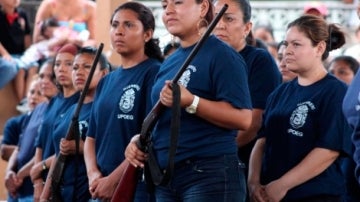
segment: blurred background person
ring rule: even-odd
[[[335,77],[344,82],[349,86],[355,76],[359,68],[359,62],[354,58],[350,56],[336,56],[330,63],[330,65],[328,69],[330,73],[332,73]]]
[[[36,74],[39,68],[32,66],[27,66],[20,61],[19,59],[24,52],[31,44],[31,30],[27,13],[19,7],[20,3],[20,0],[0,0],[0,54],[1,58],[10,62],[15,63],[17,72],[14,81],[15,92],[19,103],[26,95],[32,76]],[[8,74],[3,76],[9,76]]]
[[[286,62],[284,58],[286,46],[285,46],[284,42],[280,42],[278,46],[278,59],[279,63],[278,65],[280,72],[282,76],[282,82],[287,82],[293,80],[295,77],[296,79],[297,74],[289,70],[286,66]]]
[[[79,46],[84,46],[95,45],[95,25],[96,7],[96,3],[92,1],[86,0],[43,0],[40,5],[37,11],[35,19],[35,23],[33,33],[33,42],[38,42],[44,39],[41,35],[40,27],[42,22],[49,18],[55,18],[59,23],[61,27],[65,28],[62,32],[63,35],[67,35],[69,40],[68,42],[76,44]],[[71,31],[75,31],[79,34],[83,35],[82,40],[78,38],[71,35]]]
[[[303,14],[309,14],[321,17],[325,20],[328,14],[328,11],[327,7],[323,2],[317,1],[313,1],[311,2],[307,2],[304,6]]]
[[[173,41],[169,42],[164,48],[163,53],[164,58],[166,58],[176,50],[180,45],[179,43],[175,41]]]
[[[9,157],[14,149],[18,149],[14,145],[19,145],[18,140],[23,131],[28,131],[25,138],[30,138],[30,141],[25,141],[25,143],[33,145],[34,140],[31,140],[32,135],[35,130],[37,135],[37,131],[35,128],[39,126],[41,121],[42,114],[47,105],[47,102],[42,102],[37,105],[33,111],[33,101],[29,99],[29,102],[27,102],[29,112],[19,116],[9,119],[4,129],[3,142],[1,146],[2,158],[9,158]],[[53,59],[47,59],[43,64],[40,69],[39,74],[40,90],[42,95],[49,99],[57,93],[57,89],[53,80],[54,79],[53,72]],[[21,150],[22,155],[23,160],[28,153],[32,158],[33,154],[25,148],[25,146]],[[8,198],[8,202],[12,201],[13,197]],[[22,140],[22,145],[24,145],[24,140]],[[20,121],[14,121],[18,119]],[[21,138],[24,139],[24,136]],[[11,143],[13,145],[8,144]],[[41,116],[40,118],[37,117]]]
[[[254,37],[260,40],[266,44],[267,49],[270,53],[276,62],[278,63],[277,58],[277,48],[278,44],[275,39],[274,34],[273,28],[269,21],[264,23],[258,24],[253,27],[255,28],[252,28]]]
[[[41,119],[43,110],[37,110],[36,106],[40,103],[48,101],[48,99],[41,91],[41,80],[36,76],[32,82],[31,82],[28,94],[27,95],[28,103],[30,111],[29,120],[26,125],[21,131],[19,135],[19,140],[18,147],[15,149],[10,158],[7,166],[5,180],[5,185],[8,191],[13,198],[17,198],[19,202],[32,201],[33,199],[33,185],[30,178],[30,170],[33,164],[32,159],[35,152],[34,142]]]

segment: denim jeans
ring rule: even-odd
[[[245,201],[246,195],[246,183],[244,175],[244,164],[240,162],[235,154],[233,155],[228,155],[209,158],[188,159],[179,163],[175,164],[174,174],[169,185],[167,186],[157,186],[155,189],[156,202],[170,202],[174,201],[193,202],[208,202],[212,201],[223,202],[241,202]]]
[[[12,62],[10,62],[2,58],[0,58],[0,76],[1,74],[0,81],[0,89],[2,88],[16,76],[18,69],[17,71],[16,63]]]
[[[9,193],[7,196],[7,202],[18,202],[18,199],[16,198],[11,197],[11,196]]]
[[[23,198],[18,198],[18,202],[33,202],[34,200],[33,199],[33,195],[29,195],[31,196],[21,197]]]
[[[147,190],[146,186],[144,182],[138,182],[136,189],[135,195],[134,202],[155,202],[155,196],[154,198],[153,194],[147,192]],[[105,202],[109,201],[110,202],[110,200],[92,199],[91,199],[87,202]]]

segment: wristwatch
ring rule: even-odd
[[[195,114],[197,111],[197,109],[199,101],[199,97],[195,95],[194,94],[194,98],[193,101],[191,105],[185,108],[186,112],[190,113],[191,114]]]
[[[44,160],[42,163],[42,168],[43,170],[47,170],[46,162]]]

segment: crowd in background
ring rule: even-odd
[[[346,29],[327,20],[329,12],[325,4],[312,2],[305,5],[303,14],[286,26],[286,37],[280,41],[275,40],[271,23],[253,24],[251,20],[251,3],[247,0],[184,0],[180,3],[170,0],[160,2],[164,10],[162,19],[168,32],[173,36],[171,41],[161,51],[158,39],[154,38],[155,20],[151,10],[140,2],[127,2],[118,6],[111,16],[109,35],[112,47],[121,57],[121,65],[115,68],[101,55],[77,120],[78,138],[68,139],[66,135],[86,82],[97,50],[95,39],[96,2],[88,0],[42,0],[31,28],[27,12],[21,9],[20,0],[0,0],[0,89],[12,82],[21,115],[10,118],[5,124],[0,151],[2,160],[8,161],[5,180],[9,201],[47,201],[56,195],[63,201],[99,201],[111,199],[124,168],[123,161],[136,167],[147,168],[149,155],[156,159],[161,169],[169,169],[167,158],[173,146],[169,146],[173,134],[179,133],[170,184],[149,186],[140,176],[134,201],[185,201],[186,197],[198,201],[324,201],[360,201],[360,157],[359,135],[360,75],[359,71],[360,53],[360,27],[352,33],[355,43],[346,45]],[[202,49],[176,84],[170,81],[200,38],[215,15],[220,11],[224,4],[230,5]],[[151,152],[138,149],[142,121],[158,100],[164,108],[152,135]],[[59,154],[67,157],[60,187],[56,194],[52,188],[51,173]],[[181,108],[180,125],[174,133],[174,112],[175,107]],[[195,194],[188,190],[200,190]]]

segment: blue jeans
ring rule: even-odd
[[[33,199],[33,195],[29,195],[31,196],[21,197],[23,198],[18,198],[18,202],[33,202],[34,200]]]
[[[11,197],[11,196],[9,193],[7,196],[7,202],[18,202],[18,199],[16,198]]]
[[[171,180],[170,185],[166,186],[157,186],[155,190],[156,202],[170,202],[174,201],[193,202],[208,202],[212,201],[223,202],[244,202],[246,197],[246,183],[244,175],[244,164],[239,162],[239,161],[235,153],[234,155],[230,155],[208,158],[191,159],[175,164],[174,174]]]
[[[134,197],[134,202],[155,202],[155,196],[154,198],[153,194],[147,192],[147,190],[146,186],[144,182],[138,182],[136,189],[135,198]],[[103,200],[99,199],[91,199],[87,201],[90,202],[104,202]]]
[[[16,76],[18,69],[17,71],[16,63],[7,61],[0,57],[0,76],[1,74],[0,81],[0,89],[2,88]]]

